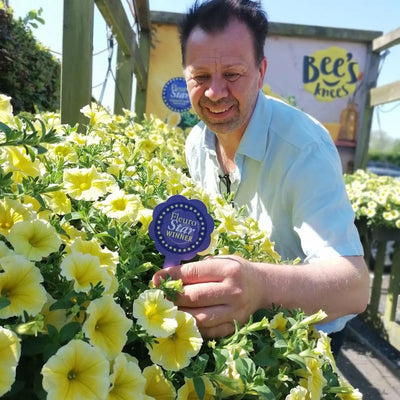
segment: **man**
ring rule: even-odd
[[[308,115],[280,101],[265,97],[261,92],[267,67],[267,62],[263,50],[268,28],[268,21],[258,2],[247,0],[209,0],[198,5],[197,0],[180,26],[184,73],[191,102],[202,122],[194,128],[187,139],[186,148],[188,167],[193,178],[201,183],[206,190],[218,193],[222,181],[235,193],[234,202],[238,207],[245,205],[249,215],[258,220],[260,227],[271,232],[271,238],[283,259],[302,258],[302,264],[286,266],[252,262],[235,256],[221,256],[166,269],[157,273],[153,279],[156,285],[167,272],[173,279],[183,279],[184,291],[175,304],[193,315],[203,336],[216,338],[234,332],[234,319],[243,325],[257,309],[280,305],[289,308],[301,308],[307,313],[313,313],[321,309],[327,313],[326,323],[318,327],[328,333],[341,331],[349,319],[366,308],[369,291],[369,274],[362,256],[362,248],[354,222],[354,216],[345,190],[339,157],[336,148],[325,129]]]

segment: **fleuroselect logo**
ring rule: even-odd
[[[303,85],[304,89],[312,94],[319,101],[330,102],[336,99],[346,97],[355,91],[357,81],[361,78],[358,64],[353,58],[353,54],[344,49],[337,47],[330,47],[330,48],[316,51],[311,55],[304,56],[303,61]]]

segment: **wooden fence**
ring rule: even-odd
[[[367,228],[362,225],[359,229],[364,246],[366,260],[374,270],[368,313],[373,322],[378,326],[382,327],[382,335],[396,348],[400,351],[400,315],[396,317],[398,300],[400,293],[400,229],[389,228]],[[400,100],[400,81],[396,81],[370,90],[370,107],[372,107],[391,102]],[[374,40],[372,46],[372,50],[377,53],[383,51],[400,43],[400,27]],[[385,262],[389,250],[389,246],[394,246],[390,251],[391,260],[389,281],[387,291],[383,287],[383,280],[385,268]],[[375,256],[372,258],[371,249],[372,245],[376,250]],[[381,298],[382,293],[386,294],[386,299]]]
[[[95,4],[116,38],[118,45],[114,109],[114,113],[120,113],[123,108],[130,109],[132,98],[133,74],[137,83],[135,103],[135,112],[140,116],[144,115],[147,82],[148,62],[150,43],[150,17],[148,0],[134,0],[133,4],[136,12],[135,21],[137,25],[138,39],[132,27],[120,0],[64,0],[63,39],[61,89],[61,117],[62,123],[67,123],[73,126],[77,123],[86,123],[86,118],[79,112],[82,107],[92,102],[92,55],[94,10]]]

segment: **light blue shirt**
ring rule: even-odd
[[[255,109],[235,155],[236,170],[230,173],[231,191],[235,193],[234,202],[238,207],[245,205],[249,216],[258,221],[260,228],[270,233],[270,238],[275,244],[275,248],[284,260],[292,260],[298,257],[304,262],[312,262],[319,259],[339,255],[343,256],[362,255],[363,251],[357,230],[354,224],[354,213],[347,195],[343,178],[340,158],[336,147],[329,134],[321,124],[305,113],[279,100],[265,96],[260,91]],[[216,156],[216,136],[201,122],[190,131],[186,144],[186,158],[191,177],[202,185],[205,190],[211,193],[218,193],[221,187],[225,189],[218,176],[223,174]],[[341,330],[353,314],[319,326],[327,333]]]

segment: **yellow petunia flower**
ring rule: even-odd
[[[146,381],[137,363],[130,361],[123,352],[114,359],[113,368],[110,378],[111,387],[108,395],[107,400],[139,400],[143,399],[143,392],[145,387]]]
[[[286,396],[285,400],[307,400],[308,398],[307,396],[308,392],[305,388],[301,386],[297,386],[297,387],[291,389],[290,393]]]
[[[23,221],[27,221],[36,218],[36,214],[31,206],[26,205],[22,204],[17,200],[11,199],[7,197],[0,199],[0,234],[7,236],[10,230],[16,222]]]
[[[176,391],[173,385],[165,376],[161,368],[157,365],[153,364],[143,370],[143,375],[146,379],[146,382],[144,391],[145,395],[146,395],[153,399],[160,400],[175,400],[176,395]]]
[[[174,333],[178,325],[178,323],[175,318],[177,314],[177,307],[170,301],[165,298],[163,292],[158,289],[151,289],[144,292],[134,301],[133,308],[133,316],[137,319],[139,324],[146,330],[148,334],[158,337],[166,337]]]
[[[198,399],[198,396],[195,390],[193,378],[185,378],[185,382],[183,386],[178,390],[177,395],[177,400],[191,400]],[[201,378],[204,384],[205,388],[205,393],[202,400],[214,400],[216,393],[215,387],[213,386],[211,381],[207,377],[203,376]]]
[[[43,279],[39,269],[31,262],[21,255],[11,255],[0,258],[0,270],[4,271],[0,274],[0,295],[10,301],[9,305],[0,309],[0,319],[5,319],[14,316],[21,316],[25,312],[34,316],[39,313],[46,301],[46,292],[41,283]]]
[[[63,215],[71,212],[71,202],[70,200],[64,191],[60,190],[58,191],[50,192],[46,195],[46,199],[48,206],[52,211],[52,212],[56,214]]]
[[[21,352],[21,347],[19,339],[17,335],[12,331],[7,329],[0,326],[0,396],[1,396],[9,391],[15,379],[16,369],[20,358]]]
[[[273,330],[277,330],[281,333],[285,331],[286,330],[287,320],[281,311],[274,316],[270,322],[269,327],[272,338],[275,335]]]
[[[67,194],[75,200],[96,201],[100,197],[107,193],[107,183],[97,171],[93,165],[91,168],[73,168],[65,170],[63,176],[64,187]]]
[[[198,354],[202,345],[203,341],[195,321],[194,317],[187,313],[179,310],[176,315],[176,319],[178,326],[173,334],[165,338],[157,338],[156,342],[148,346],[149,354],[152,362],[159,365],[168,370],[177,371],[189,365],[191,357],[193,357]]]
[[[309,400],[318,400],[322,398],[323,389],[327,383],[326,379],[324,378],[322,369],[321,364],[318,359],[312,358],[306,358],[306,364],[307,370],[305,378],[300,379],[300,385],[307,389],[309,393]]]
[[[140,200],[138,196],[131,194],[126,194],[123,190],[119,190],[109,195],[102,201],[97,202],[93,205],[109,217],[118,220],[118,222],[122,223],[126,222],[131,224],[136,222],[139,209],[143,207]]]
[[[101,268],[99,258],[90,254],[83,254],[83,253],[75,251],[65,257],[61,263],[61,274],[68,279],[74,281],[74,289],[78,292],[89,292],[92,284],[94,286],[100,282],[105,288],[105,290],[108,290],[111,284],[111,279],[105,268]]]
[[[48,222],[44,220],[38,219],[31,221],[22,221],[18,222],[11,228],[7,238],[12,245],[16,253],[23,255],[30,260],[34,261],[38,261],[54,252],[58,251],[62,242],[54,227]]]
[[[46,169],[37,157],[33,162],[23,147],[11,146],[5,147],[6,159],[3,165],[4,173],[13,172],[13,180],[20,183],[22,182],[23,178],[31,177],[35,177],[42,176]]]
[[[109,359],[115,358],[121,351],[127,340],[127,333],[132,325],[132,321],[127,318],[123,309],[117,304],[110,295],[106,295],[91,302],[86,311],[88,317],[84,323],[82,329],[87,338],[89,338],[91,344],[96,346],[103,350]]]
[[[0,122],[7,124],[11,123],[13,120],[13,108],[11,104],[11,97],[8,96],[0,93]]]
[[[110,383],[109,376],[109,363],[100,349],[93,347],[81,340],[73,340],[59,349],[44,365],[41,371],[43,378],[43,387],[47,394],[47,400],[94,400],[105,399],[108,392]]]
[[[217,220],[221,221],[221,224],[217,227],[218,232],[225,232],[235,237],[244,237],[248,231],[248,230],[243,221],[237,218],[237,213],[234,208],[228,205],[224,205],[215,209],[215,215]]]

